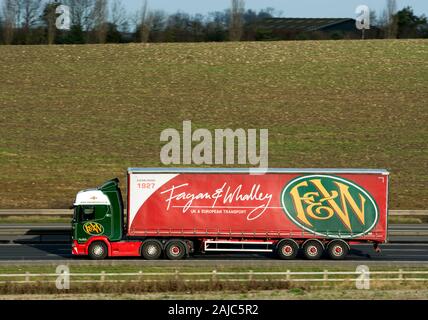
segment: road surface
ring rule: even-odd
[[[388,264],[397,262],[402,263],[413,263],[428,264],[428,244],[386,244],[381,246],[382,252],[377,254],[371,245],[362,245],[354,246],[345,261],[339,261],[339,263],[345,262],[368,263]],[[69,244],[2,244],[0,247],[0,265],[4,263],[28,262],[33,261],[47,262],[51,261],[55,262],[64,261],[68,263],[80,263],[91,262],[86,258],[79,258],[71,256],[71,249]],[[149,261],[137,258],[106,259],[106,263],[117,262],[127,262],[148,265],[158,264],[163,265],[184,264],[191,264],[200,263],[208,265],[213,265],[221,263],[233,263],[237,264],[246,263],[267,263],[272,264],[283,263],[338,263],[337,261],[332,261],[326,258],[318,261],[309,261],[301,258],[291,261],[285,261],[276,259],[268,254],[254,254],[250,253],[236,254],[215,254],[212,253],[208,254],[198,254],[180,262],[165,260]]]

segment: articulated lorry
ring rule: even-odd
[[[281,259],[294,259],[300,251],[306,259],[319,259],[324,255],[334,259],[344,259],[352,245],[370,243],[378,250],[378,245],[387,242],[388,183],[389,174],[386,170],[356,169],[270,169],[266,171],[251,169],[219,169],[129,168],[127,174],[127,193],[126,214],[118,179],[110,180],[98,188],[79,191],[74,202],[74,215],[72,223],[72,254],[88,256],[93,259],[103,259],[107,257],[142,257],[146,259],[167,258],[173,260],[182,259],[196,252],[271,252]]]

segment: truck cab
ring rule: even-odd
[[[77,195],[73,205],[74,211],[72,223],[72,233],[73,253],[78,254],[78,249],[80,244],[87,244],[97,239],[110,242],[118,241],[122,239],[123,233],[123,202],[118,178],[108,181],[99,187],[94,189],[81,190]],[[107,246],[102,246],[96,250],[99,255],[106,255]],[[85,245],[85,251],[87,251],[87,245]],[[89,254],[87,252],[80,254]]]

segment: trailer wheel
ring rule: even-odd
[[[307,259],[314,260],[320,259],[323,253],[324,249],[322,245],[319,241],[312,240],[308,240],[303,246],[303,248],[304,254]]]
[[[349,249],[347,243],[342,240],[333,240],[328,244],[327,251],[330,258],[336,260],[340,260],[344,259],[349,252]]]
[[[291,240],[283,240],[282,242],[281,240],[277,246],[277,250],[276,251],[279,258],[285,260],[289,260],[293,259],[297,256],[299,247],[298,246],[296,242]]]
[[[162,247],[159,241],[153,240],[146,240],[148,241],[144,241],[141,250],[142,257],[148,260],[155,260],[159,258],[161,256],[162,252]]]
[[[96,260],[101,260],[107,257],[108,253],[108,249],[105,243],[100,241],[96,241],[92,243],[91,243],[88,249],[88,254],[91,259]]]
[[[172,240],[167,244],[165,252],[168,259],[173,260],[177,260],[181,259],[185,256],[186,252],[186,248],[182,241],[174,240]]]

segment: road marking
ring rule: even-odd
[[[427,252],[428,255],[428,249],[405,249],[406,252],[407,251],[416,251]],[[395,249],[389,248],[380,249],[383,251],[398,251],[400,252],[404,250],[404,249]]]

